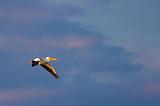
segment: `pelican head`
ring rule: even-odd
[[[48,57],[46,57],[46,60],[49,61],[53,61],[60,60],[58,58]]]

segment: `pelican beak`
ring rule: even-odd
[[[54,61],[59,60],[58,58],[54,58],[50,57],[50,59],[49,57],[50,61]]]

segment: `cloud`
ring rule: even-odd
[[[3,5],[1,9],[0,10],[0,16],[1,16],[0,20],[3,21],[5,20],[7,22],[28,22],[26,23],[31,22],[29,23],[36,21],[51,20],[60,19],[64,19],[68,17],[77,16],[83,15],[84,14],[82,10],[79,8],[75,6],[71,5],[67,5],[63,4],[64,5],[53,4],[49,6],[41,3],[42,2],[32,3],[23,3],[15,2],[17,3],[10,1],[12,2],[3,3]]]
[[[159,93],[160,95],[160,86],[159,81],[151,81],[147,83],[144,87],[144,92],[143,90],[144,94],[145,96],[146,94],[146,99],[152,99],[150,98],[154,99],[152,98],[156,99],[159,99],[160,97]]]
[[[118,46],[123,47],[128,50],[135,53],[135,54],[139,55],[139,58],[137,58],[138,62],[142,63],[148,69],[154,70],[160,68],[158,55],[160,50],[159,49],[158,45],[159,45],[159,20],[160,15],[158,14],[160,9],[158,5],[156,5],[160,2],[156,0],[154,1],[147,1],[143,0],[141,1],[137,0],[130,2],[126,0],[121,1],[121,2],[117,0],[114,1],[110,0],[99,0],[101,1],[93,0],[83,0],[76,2],[78,1],[71,0],[67,1],[63,0],[57,1],[59,0],[55,1],[61,4],[68,4],[76,6],[78,6],[85,11],[86,15],[81,17],[75,17],[70,19],[70,20],[78,23],[88,28],[93,29],[100,32],[105,36],[107,36],[112,39],[110,40],[110,44]],[[52,0],[47,0],[50,1],[54,1]],[[96,4],[96,8],[94,8],[95,6]],[[54,3],[49,2],[52,4]]]
[[[123,80],[125,79],[124,76],[120,75],[110,72],[104,72],[106,71],[99,73],[94,73],[90,74],[90,78],[96,83],[99,84],[103,84],[114,85],[121,84],[126,81]]]
[[[1,88],[0,93],[0,103],[1,105],[10,104],[14,104],[19,102],[20,103],[23,101],[29,101],[33,99],[35,100],[38,99],[42,100],[47,97],[50,97],[52,95],[59,95],[56,93],[50,92],[50,91],[45,89],[41,89],[37,88],[39,89],[8,89],[2,90]]]
[[[92,38],[80,36],[78,37],[74,36],[66,37],[62,37],[56,38],[52,37],[40,38],[21,37],[11,37],[1,36],[0,45],[1,49],[5,51],[17,51],[19,49],[20,51],[18,52],[26,52],[33,51],[37,51],[38,49],[43,51],[43,50],[55,48],[53,49],[74,49],[87,48],[91,47],[94,43],[92,39]]]

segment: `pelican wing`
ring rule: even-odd
[[[48,63],[44,64],[40,64],[40,65],[53,75],[57,80],[59,77],[57,74],[57,73],[54,67],[53,67]]]

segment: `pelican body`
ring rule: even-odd
[[[39,65],[43,67],[44,68],[49,72],[57,79],[60,77],[58,76],[56,71],[54,67],[52,67],[49,63],[50,61],[54,61],[59,60],[57,58],[47,57],[43,58],[36,58],[31,61],[32,67]]]

